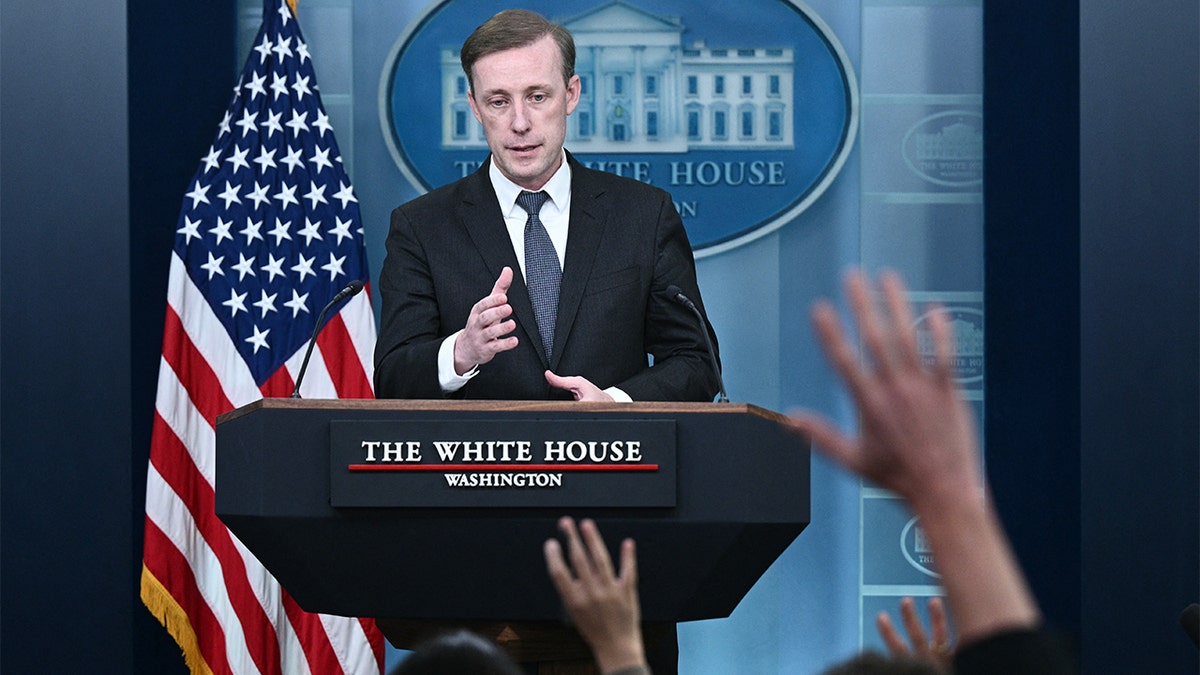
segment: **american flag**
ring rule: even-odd
[[[383,640],[373,620],[305,613],[214,514],[215,419],[220,414],[263,397],[288,397],[321,308],[352,280],[368,281],[360,212],[317,89],[309,52],[287,0],[264,0],[264,20],[223,120],[183,199],[171,261],[166,318],[148,473],[141,598],[179,643],[192,673],[282,674],[381,673],[383,665]],[[303,383],[303,395],[318,398],[371,398],[375,330],[368,292],[351,298],[323,327]]]

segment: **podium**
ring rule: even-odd
[[[217,424],[216,513],[306,611],[375,618],[393,644],[409,649],[414,622],[538,622],[561,626],[564,611],[545,570],[541,544],[557,534],[556,521],[564,515],[595,518],[614,558],[621,538],[631,537],[637,541],[642,615],[647,624],[727,617],[762,574],[809,523],[810,456],[808,442],[788,430],[781,415],[748,404],[264,399],[221,416]],[[449,455],[451,437],[472,451]]]

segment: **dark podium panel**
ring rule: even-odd
[[[674,622],[728,616],[761,575],[809,523],[810,460],[808,443],[787,430],[778,414],[746,404],[501,402],[265,399],[222,416],[217,426],[216,513],[306,610],[347,616],[466,620],[543,621],[563,618],[559,601],[545,570],[541,544],[557,533],[556,522],[561,515],[595,518],[616,560],[617,543],[627,536],[637,540],[643,621]],[[331,507],[330,423],[387,421],[418,425],[432,420],[491,423],[499,429],[516,421],[561,425],[594,420],[666,420],[675,424],[676,494],[673,507],[595,507],[572,509],[549,507]]]

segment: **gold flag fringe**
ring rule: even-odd
[[[200,651],[196,634],[185,612],[165,588],[143,563],[141,578],[140,597],[147,608],[152,614],[168,631],[182,650],[186,664],[193,675],[212,675],[212,671]]]

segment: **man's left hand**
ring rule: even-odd
[[[545,376],[548,383],[555,388],[570,391],[576,401],[595,401],[610,402],[615,399],[582,376],[574,376],[562,377],[547,369]]]

